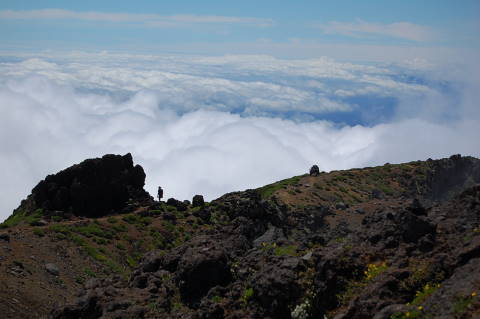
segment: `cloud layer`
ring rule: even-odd
[[[43,20],[65,20],[94,21],[116,23],[139,23],[151,27],[170,28],[209,24],[240,25],[258,27],[267,27],[273,24],[272,19],[265,19],[249,17],[220,16],[214,15],[174,15],[166,16],[155,14],[112,13],[89,11],[90,12],[80,11],[74,11],[55,8],[50,9],[30,10],[26,11],[4,10],[0,11],[0,19],[13,20],[30,20],[34,19]]]
[[[368,119],[371,123],[378,122],[386,114],[371,112],[371,108],[381,104],[383,108],[392,110],[403,99],[418,100],[437,93],[440,83],[428,64],[417,63],[413,66],[367,65],[337,62],[328,58],[305,60],[282,60],[267,56],[230,56],[214,57],[109,55],[96,55],[74,55],[61,61],[47,57],[42,59],[32,58],[17,62],[0,64],[0,69],[5,77],[12,78],[33,74],[45,76],[58,84],[72,85],[77,90],[95,93],[102,92],[124,100],[139,92],[142,98],[147,98],[160,108],[182,113],[200,110],[230,112],[246,116],[260,116],[317,120],[333,113],[346,113],[344,121],[348,122],[349,112],[369,115],[357,117],[360,121]],[[380,119],[375,118],[376,113],[380,114]]]
[[[160,184],[165,190],[165,196],[187,199],[198,193],[212,199],[226,192],[259,186],[284,178],[304,173],[316,162],[323,171],[446,156],[455,153],[479,155],[478,129],[480,122],[478,106],[478,72],[473,72],[470,81],[460,83],[454,74],[435,71],[426,63],[409,66],[374,66],[340,63],[328,59],[306,60],[280,60],[265,56],[185,57],[114,57],[108,54],[89,56],[80,54],[75,58],[53,60],[46,58],[13,59],[4,57],[0,67],[0,190],[0,219],[6,218],[40,179],[86,158],[111,153],[132,153],[135,161],[145,168],[147,175],[147,189],[153,194]],[[376,118],[373,124],[356,125],[358,116],[370,114]],[[390,111],[374,105],[390,98],[398,100]],[[343,114],[341,123],[320,118],[326,114]],[[358,113],[359,104],[370,111]],[[291,121],[292,110],[296,110],[298,116]],[[361,100],[367,96],[372,100]]]
[[[384,36],[393,38],[404,39],[412,41],[430,41],[434,39],[435,35],[432,29],[428,27],[408,22],[397,22],[389,24],[371,23],[372,22],[358,21],[353,23],[349,22],[338,22],[335,21],[317,26],[325,33],[330,34],[338,34],[346,36],[355,37]]]

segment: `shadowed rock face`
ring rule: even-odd
[[[461,193],[465,189],[480,183],[480,162],[478,159],[471,157],[463,157],[460,155],[454,155],[449,158],[433,161],[427,161],[430,165],[430,171],[427,177],[427,186],[429,189],[427,196],[431,199],[437,201],[447,200],[452,198],[457,194]]]
[[[46,214],[52,211],[60,211],[66,213],[72,213],[77,216],[94,217],[99,217],[123,208],[129,199],[139,200],[151,198],[143,189],[146,174],[140,165],[133,165],[132,155],[129,153],[123,156],[109,154],[101,158],[89,159],[72,166],[53,175],[49,175],[34,187],[29,198],[35,208],[42,208]]]

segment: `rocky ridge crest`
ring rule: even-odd
[[[104,276],[96,276],[85,281],[77,299],[52,307],[49,318],[281,318],[390,319],[413,318],[475,318],[480,316],[480,223],[480,160],[456,155],[447,159],[422,161],[326,173],[317,171],[252,190],[227,194],[214,201],[199,204],[199,197],[192,203],[175,200],[159,203],[141,195],[136,205],[118,210],[122,214],[96,218],[96,225],[104,231],[129,225],[128,237],[149,235],[141,240],[156,247],[143,249],[143,253],[127,270]],[[74,245],[82,234],[75,226],[66,232],[65,244]],[[119,244],[128,245],[121,235],[112,234],[111,251]],[[100,241],[101,235],[93,233],[86,240]],[[44,238],[56,238],[53,229]]]

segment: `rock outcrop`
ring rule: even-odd
[[[118,213],[127,205],[128,201],[150,201],[151,197],[143,188],[145,181],[145,174],[143,168],[139,165],[133,165],[132,155],[129,153],[123,156],[117,155],[106,155],[101,158],[89,159],[52,175],[48,176],[34,187],[30,196],[22,204],[18,209],[26,210],[28,214],[40,208],[46,216],[54,214],[64,216],[70,214],[77,216],[98,217],[113,213]]]
[[[317,165],[313,165],[310,169],[309,174],[311,176],[318,176],[320,174],[319,167]]]
[[[426,177],[427,189],[428,198],[435,201],[450,199],[465,189],[480,183],[480,161],[475,158],[457,154],[445,159],[426,161],[429,165],[429,170]]]

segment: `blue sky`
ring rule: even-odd
[[[132,152],[135,162],[143,166],[147,174],[146,189],[154,194],[160,184],[168,198],[189,199],[195,194],[203,194],[208,201],[227,192],[262,186],[277,180],[305,173],[315,163],[324,171],[449,156],[458,153],[480,157],[478,130],[480,126],[480,65],[479,61],[480,1],[164,1],[4,1],[0,2],[0,168],[0,220],[6,218],[39,181],[46,176],[87,158]]]
[[[214,54],[263,53],[289,57],[302,57],[301,46],[297,51],[291,48],[299,47],[299,43],[363,45],[375,45],[415,47],[477,48],[478,44],[480,2],[476,1],[283,1],[134,1],[7,1],[0,2],[0,40],[4,50],[109,50],[127,52],[174,53],[210,53]],[[275,50],[267,50],[263,44],[271,42],[285,44]],[[322,51],[317,49],[311,54],[318,54]]]

